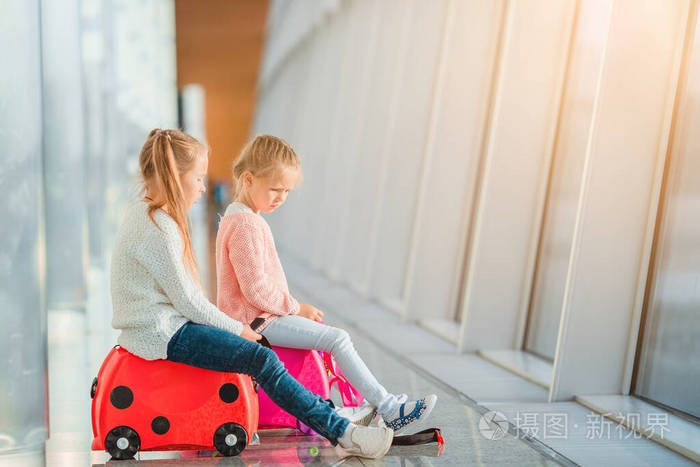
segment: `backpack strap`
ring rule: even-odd
[[[436,441],[441,447],[445,444],[439,428],[430,428],[421,431],[414,434],[397,436],[393,437],[392,445],[397,446],[428,444]]]
[[[364,399],[362,395],[350,384],[337,366],[332,356],[329,352],[319,352],[322,356],[326,367],[329,373],[329,390],[335,383],[341,396],[344,407],[357,407],[362,403]]]

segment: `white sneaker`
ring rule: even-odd
[[[353,430],[350,436],[352,445],[347,447],[339,445],[337,447],[344,456],[355,456],[372,459],[377,459],[383,457],[390,449],[394,434],[391,429],[383,426],[372,427],[356,426]]]
[[[347,419],[352,423],[356,425],[368,426],[373,419],[376,413],[376,409],[365,401],[363,404],[357,407],[340,407],[335,409],[336,413],[340,416]]]
[[[393,429],[396,434],[402,433],[410,429],[414,429],[429,416],[437,401],[437,396],[432,394],[415,401],[402,403],[392,414],[383,417],[386,424],[389,428]]]

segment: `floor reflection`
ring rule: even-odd
[[[124,461],[109,460],[109,454],[95,452],[91,454],[92,466],[116,466],[145,465],[162,466],[166,465],[269,466],[298,466],[377,465],[433,466],[432,459],[437,458],[440,454],[438,445],[409,446],[393,447],[385,458],[375,461],[344,456],[343,450],[332,446],[323,437],[302,435],[293,430],[265,430],[260,432],[261,444],[257,446],[250,446],[237,457],[223,457],[215,450],[156,452],[140,452],[135,459]]]

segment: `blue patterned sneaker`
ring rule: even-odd
[[[421,422],[428,418],[437,401],[437,396],[432,394],[415,401],[402,403],[392,414],[383,417],[387,427],[393,429],[395,434],[400,434],[410,429],[414,429]]]

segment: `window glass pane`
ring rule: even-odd
[[[678,113],[677,131],[674,136],[673,145],[657,232],[655,256],[645,318],[641,351],[638,363],[635,393],[700,418],[700,313],[700,156],[700,63],[700,37],[696,28],[695,42],[688,62],[686,88]]]
[[[42,301],[42,278],[40,272],[40,260],[43,256],[40,237],[42,164],[41,160],[42,138],[40,38],[38,1],[12,0],[3,2],[0,25],[0,49],[4,63],[12,65],[0,75],[0,187],[4,200],[0,205],[0,312],[0,445],[0,451],[43,442],[48,436],[46,340],[46,324]]]
[[[44,170],[46,245],[47,264],[46,279],[47,306],[50,310],[69,309],[84,310],[86,302],[85,214],[86,198],[84,189],[85,183],[84,123],[83,118],[83,95],[78,0],[62,2],[42,2],[41,13],[43,102]]]
[[[551,177],[534,280],[524,349],[553,360],[556,345],[567,277],[570,253],[575,224],[585,156],[592,120],[597,81],[607,32],[607,22],[599,20],[606,15],[609,8],[607,2],[585,2],[580,5],[577,17],[576,32],[571,54],[551,173]]]

